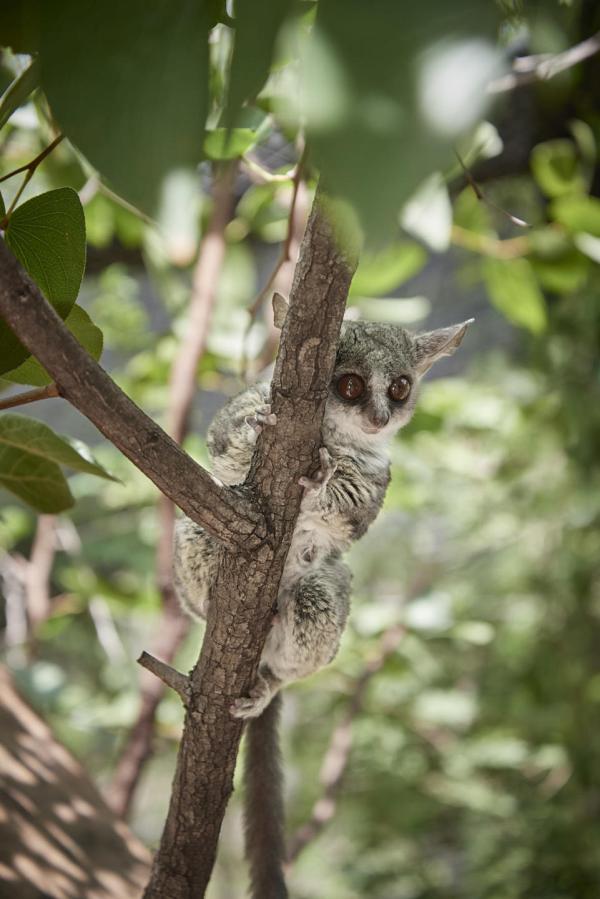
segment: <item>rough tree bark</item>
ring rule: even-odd
[[[181,445],[188,431],[194,396],[197,388],[197,371],[206,343],[221,270],[226,250],[225,229],[230,219],[234,203],[233,192],[238,163],[232,162],[215,172],[213,184],[213,207],[208,226],[202,238],[194,271],[186,325],[170,374],[166,429],[172,439]],[[164,683],[145,670],[140,675],[140,707],[137,718],[128,735],[107,791],[108,802],[121,817],[127,818],[145,765],[151,757],[156,713],[165,691]],[[151,653],[168,663],[172,662],[189,628],[190,620],[181,610],[175,594],[172,569],[175,507],[169,498],[161,494],[157,503],[159,532],[156,550],[156,578],[162,602],[162,612]]]
[[[232,786],[232,777],[243,725],[228,714],[232,700],[247,692],[254,678],[275,605],[280,580],[300,502],[299,478],[316,468],[321,425],[345,303],[356,259],[340,250],[318,202],[310,216],[295,275],[272,386],[273,404],[279,423],[261,434],[249,478],[244,488],[228,489],[217,486],[163,431],[134,405],[76,342],[6,247],[0,242],[0,312],[26,347],[42,362],[56,382],[60,393],[82,412],[184,511],[224,543],[200,659],[190,675],[186,717],[167,822],[145,899],[191,899],[203,896],[212,870],[221,823]]]
[[[330,226],[316,203],[309,219],[298,262],[272,384],[272,403],[278,419],[276,427],[263,430],[245,489],[265,515],[268,532],[261,547],[243,552],[223,550],[217,578],[213,587],[205,637],[199,661],[189,676],[191,689],[168,817],[144,899],[190,899],[203,896],[213,867],[219,832],[231,788],[242,725],[228,713],[232,700],[246,693],[255,677],[262,648],[270,626],[280,579],[300,504],[299,477],[316,466],[322,419],[346,298],[355,262],[337,248]]]

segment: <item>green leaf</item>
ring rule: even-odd
[[[302,103],[297,120],[306,119],[309,146],[326,188],[350,201],[358,212],[369,242],[385,242],[394,231],[399,209],[427,175],[452,163],[452,143],[478,120],[486,107],[485,85],[493,75],[498,62],[491,42],[483,39],[491,35],[496,15],[493,4],[478,0],[456,5],[438,0],[425,4],[371,0],[366,14],[363,0],[323,0],[318,6],[316,22],[306,46],[302,67]],[[297,78],[292,78],[286,99],[291,106],[297,88]]]
[[[0,45],[4,47],[10,47],[14,53],[23,53],[30,54],[37,51],[39,43],[39,0],[13,0],[0,4]]]
[[[0,439],[0,484],[40,513],[59,513],[73,506],[74,500],[66,480],[58,465],[46,459],[38,457],[20,449],[3,445]]]
[[[550,211],[553,218],[573,233],[585,232],[595,237],[600,237],[600,199],[581,195],[572,195],[559,198],[552,203]]]
[[[76,191],[70,188],[59,188],[34,197],[17,208],[11,215],[6,234],[6,242],[60,316],[65,319],[75,302],[79,291],[85,267],[85,224],[83,210]]]
[[[0,446],[20,450],[33,456],[64,465],[76,471],[84,472],[111,480],[116,480],[105,469],[93,460],[89,451],[83,443],[59,436],[43,423],[21,415],[6,413],[0,417]]]
[[[565,139],[557,139],[537,145],[531,153],[531,167],[534,177],[541,189],[548,197],[553,198],[580,191],[585,190],[585,182],[575,145],[572,141]]]
[[[547,323],[547,315],[544,297],[540,289],[531,264],[525,259],[504,260],[486,259],[483,265],[483,276],[490,299],[503,315],[515,324],[525,328],[536,334],[545,330]]]
[[[590,270],[589,260],[574,248],[558,258],[542,258],[534,257],[530,259],[533,270],[543,288],[559,294],[572,294],[582,288],[586,281]]]
[[[350,292],[352,296],[383,296],[418,273],[422,268],[427,260],[427,252],[418,244],[411,242],[403,242],[391,245],[381,251],[374,253],[365,252],[361,257],[357,270],[352,282]]]
[[[2,195],[0,192],[0,218],[4,218],[4,217],[6,213],[6,209],[4,200]]]
[[[240,157],[254,146],[260,138],[260,133],[249,128],[236,128],[229,130],[225,128],[217,128],[207,132],[204,144],[204,151],[209,158],[216,160],[227,160]]]
[[[283,23],[294,6],[293,0],[237,0],[235,7],[235,34],[230,73],[228,95],[224,118],[226,125],[230,126],[235,123],[239,112],[244,102],[255,98],[263,86],[269,73],[277,37]]]
[[[468,231],[493,236],[497,236],[493,228],[490,208],[481,202],[469,184],[457,197],[453,205],[453,218],[454,224]]]
[[[21,205],[12,213],[6,232],[6,242],[63,320],[68,314],[76,300],[85,268],[85,227],[83,211],[77,193],[70,188],[61,188],[37,196]],[[0,374],[13,369],[30,355],[6,324],[0,321]]]
[[[159,199],[162,179],[172,169],[195,168],[201,159],[204,128],[208,105],[208,37],[209,19],[206,5],[196,0],[130,0],[126,4],[118,0],[62,0],[58,16],[53,3],[45,4],[41,46],[42,82],[55,118],[71,140],[116,191],[147,212],[153,212]]]
[[[9,86],[0,98],[0,129],[4,126],[14,111],[24,103],[32,92],[38,86],[40,77],[39,64],[35,59]]]
[[[96,361],[100,358],[103,346],[103,337],[102,332],[92,321],[87,312],[79,306],[75,305],[65,320],[65,324],[69,330]],[[4,379],[11,382],[36,386],[44,386],[52,382],[52,378],[48,374],[43,366],[33,357],[29,357],[23,363],[13,370],[2,375]]]
[[[402,209],[401,219],[402,227],[412,235],[421,239],[433,250],[437,252],[445,252],[448,248],[450,243],[452,223],[452,208],[447,187],[440,173],[434,173],[423,182]]]

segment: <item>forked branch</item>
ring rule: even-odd
[[[188,515],[225,544],[245,552],[260,545],[265,534],[265,524],[262,516],[242,493],[222,487],[199,465],[195,462],[151,419],[125,395],[110,377],[79,344],[4,243],[0,240],[0,313],[26,348],[42,363],[54,380],[60,394],[95,424],[98,429]]]

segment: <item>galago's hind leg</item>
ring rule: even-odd
[[[329,663],[337,652],[349,609],[350,575],[348,567],[337,557],[329,556],[294,585],[287,588],[280,594],[277,613],[265,645],[257,678],[248,694],[235,701],[231,708],[231,714],[240,718],[256,717],[261,714],[277,691],[285,684],[311,674]]]

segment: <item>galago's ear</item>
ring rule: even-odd
[[[275,327],[282,330],[289,306],[288,302],[279,292],[274,292],[272,300],[272,306],[274,317],[274,323]]]
[[[422,334],[415,337],[416,365],[418,373],[422,376],[441,357],[452,355],[461,342],[469,325],[475,320],[470,319],[462,323]]]

